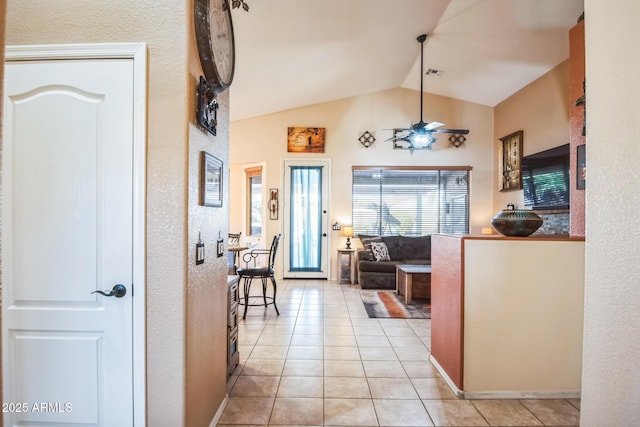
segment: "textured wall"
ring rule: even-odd
[[[640,357],[640,312],[638,305],[640,298],[640,265],[638,258],[640,203],[638,160],[640,156],[638,108],[638,94],[640,90],[640,57],[635,53],[640,34],[638,19],[640,15],[640,3],[635,0],[619,0],[614,7],[599,0],[585,0],[586,67],[588,108],[587,115],[587,156],[590,171],[586,194],[586,243],[585,324],[581,427],[636,426],[640,417],[640,383],[637,370]]]
[[[188,182],[188,275],[186,325],[186,426],[207,427],[225,398],[226,388],[227,278],[228,265],[227,256],[216,257],[216,242],[219,236],[225,240],[228,233],[229,189],[229,165],[228,161],[229,139],[229,91],[217,96],[219,103],[217,132],[216,137],[196,125],[195,109],[189,109],[189,142],[188,155],[189,159]],[[223,161],[223,204],[222,208],[200,206],[199,201],[201,178],[200,158],[203,150]],[[202,72],[196,55],[189,57],[190,78],[189,83],[191,97],[188,106],[196,105],[197,86]],[[195,253],[199,235],[205,244],[205,263],[195,266]]]
[[[569,33],[570,45],[570,98],[569,96],[571,154],[570,159],[571,181],[570,207],[571,213],[570,235],[575,236],[585,236],[585,191],[576,189],[577,169],[577,146],[585,143],[585,137],[583,133],[585,106],[576,105],[576,100],[584,94],[583,87],[585,80],[585,56],[584,33],[584,20],[572,28]]]
[[[187,178],[188,174],[187,135],[188,122],[193,112],[192,97],[188,96],[187,59],[194,48],[189,45],[186,33],[189,27],[185,1],[171,0],[110,1],[90,0],[80,2],[73,0],[55,0],[44,3],[33,0],[10,1],[7,10],[6,43],[12,45],[27,44],[127,42],[144,42],[148,43],[147,238],[147,398],[148,424],[154,426],[170,425],[179,426],[185,423],[185,326],[187,261]]]

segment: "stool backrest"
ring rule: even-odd
[[[269,254],[269,268],[273,268],[277,251],[278,246],[281,236],[279,233],[278,235],[274,236],[274,238],[272,242]]]

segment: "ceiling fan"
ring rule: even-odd
[[[469,133],[469,130],[463,129],[437,129],[445,124],[435,121],[426,123],[423,119],[423,91],[424,69],[424,43],[428,37],[425,33],[417,37],[417,41],[421,44],[421,63],[420,100],[420,122],[410,125],[410,128],[396,129],[394,135],[385,141],[404,141],[408,143],[409,150],[420,149],[431,149],[431,145],[436,141],[433,133],[447,133],[459,135],[465,135]]]

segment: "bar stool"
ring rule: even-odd
[[[237,273],[241,282],[242,282],[244,297],[240,299],[239,304],[244,306],[243,320],[246,317],[248,306],[266,306],[272,303],[278,316],[279,312],[276,303],[277,284],[274,275],[274,263],[279,242],[281,235],[277,234],[273,239],[270,249],[254,249],[244,255],[243,258],[246,267],[237,269]],[[260,278],[262,286],[262,296],[258,295],[250,296],[250,288],[254,278]],[[256,259],[261,256],[268,256],[268,262],[267,266],[256,266]],[[271,281],[273,289],[273,297],[267,296],[267,284],[269,279]],[[250,298],[262,298],[263,303],[250,303]],[[250,268],[249,264],[254,264]]]

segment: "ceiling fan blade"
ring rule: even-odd
[[[404,140],[408,141],[408,136],[409,138],[410,134],[404,135],[399,135],[397,134],[385,140],[385,142],[392,141]]]
[[[435,121],[433,122],[428,123],[425,129],[430,130],[432,130],[438,127],[443,126],[444,126],[444,123],[443,123]]]
[[[469,133],[469,130],[463,129],[437,129],[430,132],[435,133],[447,133],[465,135]]]

